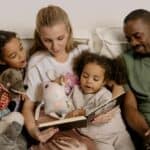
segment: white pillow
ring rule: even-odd
[[[96,33],[100,41],[99,41],[101,45],[101,47],[99,53],[101,55],[105,55],[109,57],[113,58],[119,55],[124,51],[127,49],[127,44],[128,46],[126,39],[122,30],[122,28],[118,27],[99,27],[97,28],[96,29]]]

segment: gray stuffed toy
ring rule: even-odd
[[[22,94],[20,93],[25,92],[25,88],[26,88],[23,82],[23,76],[21,71],[20,70],[12,69],[14,68],[9,68],[7,69],[3,72],[2,73],[0,76],[0,83],[2,83],[5,87],[10,92],[11,96],[12,97],[16,95],[17,94]]]
[[[0,150],[26,150],[27,148],[25,140],[22,138],[21,133],[24,122],[24,118],[22,114],[19,112],[11,112],[8,107],[9,103],[14,99],[16,99],[20,100],[21,96],[25,90],[25,88],[23,82],[23,77],[21,71],[11,68],[7,68],[0,76],[0,83],[1,87],[0,88],[0,112]],[[5,105],[5,101],[7,98],[7,102]]]
[[[23,78],[22,74],[20,70],[18,70],[11,68],[7,68],[0,76],[0,118],[1,118],[6,115],[11,111],[9,110],[13,111],[18,103],[18,106],[21,98],[21,93],[22,95],[24,91],[25,93],[25,87],[23,83]],[[10,106],[9,108],[7,107]],[[12,108],[13,106],[14,108]]]
[[[11,114],[4,117],[3,120],[0,121],[0,127],[3,127],[3,130],[5,127],[5,130],[4,131],[0,133],[0,150],[27,150],[27,145],[25,141],[25,140],[21,134],[22,129],[24,121],[23,116],[17,112],[12,112]],[[11,118],[14,117],[16,118]],[[8,121],[9,119],[9,123]]]

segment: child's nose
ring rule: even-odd
[[[90,76],[87,80],[88,83],[91,83],[92,82],[92,78]]]

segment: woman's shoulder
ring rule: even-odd
[[[45,51],[40,51],[36,52],[35,54],[33,54],[29,60],[28,64],[28,68],[31,68],[38,65],[40,63],[49,55],[49,52]]]

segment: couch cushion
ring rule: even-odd
[[[100,27],[96,28],[96,33],[99,39],[99,41],[101,45],[99,52],[100,55],[105,55],[109,57],[115,57],[119,55],[121,54],[119,53],[121,53],[127,49],[127,45],[128,45],[123,32],[121,27]]]

